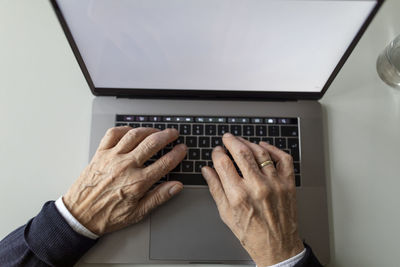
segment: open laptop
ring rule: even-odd
[[[267,141],[293,155],[295,164],[299,225],[301,236],[311,246],[323,264],[329,262],[329,234],[324,167],[321,107],[317,100],[321,98],[348,57],[383,2],[376,0],[281,0],[275,1],[258,0],[50,0],[94,96],[90,153],[91,158],[107,128],[117,125],[136,127],[177,128],[182,135],[175,143],[186,143],[190,149],[185,161],[162,180],[181,180],[185,186],[183,192],[152,213],[150,217],[140,223],[104,237],[83,259],[86,263],[253,263],[231,231],[220,221],[216,207],[199,172],[203,165],[212,165],[210,154],[213,147],[220,144],[223,133],[230,132],[244,137],[253,142]],[[150,163],[169,150],[170,145],[146,164]]]

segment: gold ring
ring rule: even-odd
[[[260,169],[266,166],[274,164],[274,162],[270,160],[266,160],[268,161],[265,161],[259,164]]]

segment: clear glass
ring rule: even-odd
[[[377,71],[381,79],[386,83],[391,86],[395,88],[400,88],[400,35],[389,44],[379,56],[377,62]]]

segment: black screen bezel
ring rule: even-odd
[[[50,1],[80,67],[93,95],[98,96],[110,96],[134,98],[150,98],[173,99],[215,99],[238,100],[315,100],[321,99],[339,72],[354,49],[373,19],[385,0],[376,0],[375,6],[343,55],[321,91],[322,92],[283,92],[271,91],[267,92],[253,91],[232,91],[210,90],[199,90],[189,89],[185,90],[161,89],[153,89],[133,88],[129,89],[123,88],[113,88],[95,87],[87,68],[71,33],[56,0],[50,0]]]

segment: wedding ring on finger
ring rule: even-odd
[[[274,163],[274,162],[270,160],[266,160],[268,161],[265,161],[259,164],[259,168],[261,169],[266,166],[273,165]]]

